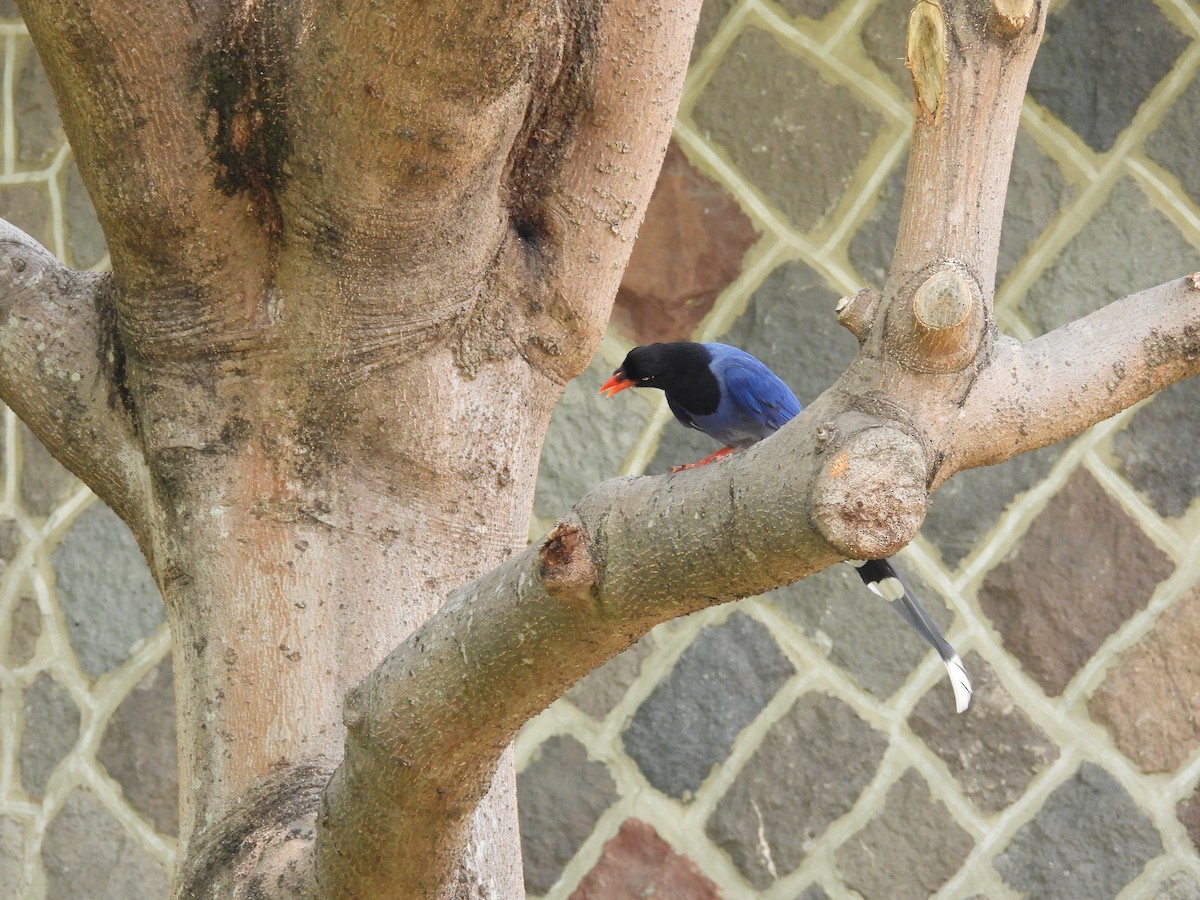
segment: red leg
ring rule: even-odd
[[[735,448],[729,447],[725,447],[694,463],[676,466],[671,469],[672,473],[688,470],[700,467],[716,461],[725,457],[733,453]]]

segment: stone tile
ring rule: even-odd
[[[1079,469],[1034,521],[1011,554],[987,575],[979,594],[981,608],[994,624],[1006,647],[1049,695],[1057,695],[1104,641],[1133,614],[1144,607],[1157,584],[1172,572],[1172,563],[1088,472]]]
[[[0,187],[0,217],[13,224],[44,245],[51,245],[53,238],[51,231],[51,204],[47,193],[42,187],[29,184],[13,184]]]
[[[1194,202],[1200,203],[1200,123],[1200,81],[1194,78],[1164,119],[1161,125],[1145,142],[1145,149],[1149,157],[1176,175],[1184,189]]]
[[[533,894],[542,894],[549,890],[561,875],[562,870],[593,830],[599,817],[617,798],[616,786],[604,765],[588,759],[584,746],[571,736],[555,736],[541,744],[534,759],[517,775],[518,804],[526,889]]]
[[[975,652],[963,659],[975,687],[969,714],[956,715],[950,692],[931,689],[917,704],[908,718],[908,726],[945,764],[965,794],[986,817],[999,813],[1022,796],[1032,780],[1059,757],[1058,747],[1028,716],[1001,685],[991,667]]]
[[[815,575],[766,595],[769,602],[802,627],[813,641],[826,650],[830,659],[872,695],[885,700],[903,685],[931,649],[911,627],[888,605],[866,589],[857,573],[849,565],[836,565]],[[948,630],[953,617],[935,590],[900,563],[895,563],[902,577],[943,631]],[[948,683],[943,686],[948,698],[951,694]]]
[[[591,672],[571,688],[565,695],[570,702],[596,720],[602,720],[621,700],[632,683],[637,679],[643,661],[653,648],[655,639],[649,634],[599,668]]]
[[[21,16],[20,11],[15,0],[0,0],[0,18],[12,21],[21,21]]]
[[[837,866],[845,884],[865,897],[887,897],[891,900],[927,900],[960,868],[974,845],[971,835],[956,823],[947,808],[931,794],[927,784],[915,770],[909,769],[889,790],[883,807],[865,827],[842,845],[837,852]]]
[[[701,9],[691,54],[691,61],[694,62],[702,51],[714,37],[721,24],[737,3],[737,0],[704,0]]]
[[[997,525],[1001,517],[1017,498],[1036,485],[1045,477],[1067,448],[1068,443],[1060,443],[1018,456],[998,465],[958,473],[935,492],[921,533],[936,545],[945,564],[952,570],[980,545],[983,537]]]
[[[860,34],[864,46],[870,59],[892,79],[905,98],[913,98],[912,79],[905,65],[905,38],[909,14],[913,6],[912,0],[883,0],[865,22]]]
[[[1194,412],[1200,406],[1200,379],[1191,378],[1167,387],[1133,415],[1126,427],[1114,437],[1112,446],[1120,471],[1150,502],[1158,513],[1165,517],[1181,517],[1200,494],[1200,460],[1197,453],[1178,453],[1178,448],[1200,445],[1200,426]]]
[[[1147,773],[1167,773],[1173,771],[1200,748],[1200,661],[1194,649],[1200,644],[1200,589],[1195,589],[1160,617],[1152,631],[1122,657],[1089,700],[1089,711],[1094,719],[1107,727],[1121,751]]]
[[[795,900],[829,900],[828,895],[820,885],[814,884],[804,890]]]
[[[169,875],[108,811],[99,800],[82,788],[77,788],[68,797],[61,810],[47,829],[42,848],[42,857],[48,879],[48,896],[60,900],[119,900],[166,897],[169,891]]]
[[[37,516],[48,517],[58,505],[80,487],[78,479],[56,460],[27,426],[21,423],[19,430],[21,435],[22,459],[20,486],[22,499],[27,510]]]
[[[1024,132],[1019,132],[1016,141],[1005,206],[1004,221],[997,266],[997,280],[1003,280],[1036,240],[1070,200],[1074,192],[1055,163],[1040,150],[1035,141]],[[848,250],[850,260],[858,272],[877,289],[882,288],[892,258],[899,225],[903,189],[907,162],[903,159],[889,176],[882,187],[875,207],[851,240]]]
[[[721,895],[716,887],[690,858],[677,853],[659,836],[652,826],[638,819],[628,819],[622,825],[617,835],[606,843],[599,860],[570,895],[570,900],[615,900],[619,898],[686,898],[690,900],[719,900]]]
[[[63,181],[64,210],[67,229],[67,242],[70,255],[69,263],[78,268],[89,268],[99,263],[107,251],[107,245],[93,206],[73,158],[64,168]]]
[[[779,4],[792,16],[804,16],[813,20],[822,18],[834,9],[838,5],[838,0],[778,0]]]
[[[994,868],[1011,886],[1031,897],[1052,897],[1056,900],[1103,900],[1115,897],[1125,885],[1140,873],[1145,864],[1162,852],[1161,840],[1149,816],[1139,808],[1113,776],[1095,764],[1084,763],[1076,773],[1049,796],[1034,819],[1021,828],[1006,849],[993,862]]]
[[[722,625],[705,628],[682,654],[671,671],[638,708],[622,735],[624,748],[653,787],[671,796],[689,801],[713,769],[725,760],[741,730],[751,723],[795,670],[764,627],[743,614],[735,613]]]
[[[1028,93],[1076,132],[1094,151],[1108,152],[1158,82],[1170,71],[1176,58],[1188,44],[1188,39],[1171,25],[1151,0],[1081,0],[1056,8],[1048,20],[1045,35],[1030,76]]]
[[[49,163],[52,156],[66,140],[47,76],[28,38],[18,38],[19,51],[23,59],[17,72],[13,102],[17,137],[17,159],[23,169],[38,168]]]
[[[1104,205],[1069,243],[1042,277],[1030,287],[1020,304],[1036,333],[1043,333],[1083,316],[1125,295],[1160,284],[1200,267],[1200,254],[1161,213],[1151,207],[1146,197],[1133,181],[1126,179],[1118,184]]]
[[[57,580],[57,591],[73,646],[84,670],[94,678],[127,659],[136,643],[150,636],[165,619],[163,604],[150,572],[131,532],[107,506],[97,501],[77,518],[51,557]]]
[[[24,732],[20,748],[21,781],[26,791],[35,798],[43,795],[54,770],[75,745],[80,733],[81,713],[68,690],[53,679],[49,673],[42,672],[23,694]]]
[[[833,822],[849,811],[874,775],[887,747],[887,737],[876,732],[845,703],[823,693],[811,692],[800,697],[784,717],[774,725],[709,818],[705,829],[709,837],[730,856],[737,867],[760,892],[791,872],[804,860],[806,843],[821,834]]]
[[[176,728],[172,663],[169,656],[138,683],[122,702],[109,721],[96,757],[121,786],[127,800],[161,832],[173,836],[178,834],[178,786],[176,752]]]
[[[0,885],[9,885],[15,896],[16,888],[22,881],[25,852],[25,829],[20,821],[8,816],[0,815]]]
[[[885,121],[881,115],[863,104],[848,88],[825,81],[823,76],[783,48],[770,34],[750,26],[735,40],[693,109],[693,117],[700,130],[721,146],[744,175],[802,231],[818,226],[840,199]]]
[[[9,643],[8,656],[11,666],[18,667],[27,664],[35,655],[39,638],[42,632],[42,615],[35,598],[31,596],[22,596],[11,613],[11,629]]]
[[[1177,817],[1186,830],[1189,837],[1196,849],[1200,853],[1200,790],[1197,791],[1177,805],[1176,812]]]
[[[1153,896],[1154,900],[1200,900],[1200,884],[1193,875],[1185,871],[1178,871],[1165,879],[1158,885]]]
[[[753,295],[745,311],[719,340],[746,350],[760,359],[791,387],[802,403],[809,402],[832,384],[851,362],[858,348],[856,339],[837,323],[834,311],[839,296],[816,271],[802,261],[790,261],[781,265],[771,272]],[[646,471],[651,474],[669,471],[671,466],[695,461],[718,448],[710,437],[672,421],[665,425],[659,449]]]
[[[711,308],[719,293],[740,274],[745,253],[759,238],[749,218],[722,185],[698,171],[673,141],[668,151],[614,304],[612,323],[621,333],[638,344],[687,339]]]
[[[616,474],[648,419],[653,398],[650,391],[626,391],[614,398],[604,398],[597,392],[613,369],[598,356],[581,375],[569,383],[553,414],[541,455],[534,504],[536,515],[547,518],[556,518],[567,513],[582,496],[602,481]]]

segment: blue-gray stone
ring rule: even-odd
[[[647,391],[628,390],[607,399],[597,392],[614,368],[597,357],[584,373],[569,383],[554,411],[542,451],[534,504],[537,515],[548,518],[556,518],[566,514],[581,497],[602,481],[615,475],[638,437],[650,414],[652,398]]]
[[[39,797],[44,793],[53,771],[74,746],[80,734],[81,713],[69,691],[52,678],[49,673],[43,672],[23,693],[23,713],[25,724],[20,750],[20,765],[23,786],[32,796]]]
[[[934,797],[924,779],[911,768],[888,790],[883,808],[866,826],[837,850],[837,867],[845,883],[864,897],[886,897],[890,900],[925,900],[935,894],[961,867],[974,845],[969,833],[959,826],[943,803]]]
[[[64,169],[64,201],[67,229],[67,241],[70,252],[70,263],[77,268],[90,268],[100,262],[107,251],[105,238],[94,209],[77,167],[73,159]]]
[[[1086,763],[1047,798],[1037,816],[1018,831],[1009,845],[993,862],[995,870],[1013,887],[1031,897],[1052,897],[1056,900],[1102,900],[1113,898],[1163,850],[1161,839],[1149,815],[1140,809],[1112,774],[1091,763]]]
[[[582,744],[571,736],[555,736],[542,743],[537,750],[537,755],[519,774],[517,780],[518,805],[526,890],[533,894],[544,894],[552,887],[584,841],[592,832],[600,816],[617,798],[616,785],[602,763],[589,760]]]
[[[1200,379],[1190,378],[1162,390],[1149,404],[1136,411],[1125,429],[1116,435],[1113,441],[1113,451],[1119,462],[1120,470],[1139,491],[1146,495],[1160,515],[1167,517],[1181,517],[1200,493],[1200,454],[1191,451],[1200,444],[1200,425],[1196,413],[1200,406]]]
[[[692,111],[698,128],[726,151],[735,165],[802,231],[817,227],[838,202],[886,121],[877,111],[868,107],[849,88],[826,81],[822,74],[786,50],[772,35],[750,26],[735,39]]]
[[[1141,190],[1127,178],[1118,184],[1103,207],[1069,243],[1048,270],[1030,289],[1020,305],[1036,332],[1043,333],[1081,317],[1121,297],[1179,277],[1186,272],[1200,269],[1200,252],[1188,242],[1163,214],[1152,208]]]
[[[861,31],[862,42],[871,60],[883,70],[897,86],[906,100],[913,97],[912,78],[905,65],[905,39],[908,18],[913,6],[912,0],[884,0],[867,19]]]
[[[1174,105],[1159,127],[1146,141],[1145,148],[1148,155],[1176,175],[1184,189],[1195,203],[1200,203],[1200,79],[1194,78]]]
[[[708,819],[706,832],[760,892],[793,871],[804,859],[808,843],[823,833],[833,821],[848,813],[874,775],[887,747],[887,738],[870,727],[845,703],[820,692],[809,692],[798,699],[788,712],[772,727]]]
[[[169,874],[149,853],[109,812],[98,799],[82,788],[76,788],[68,797],[62,808],[47,829],[42,846],[42,858],[48,881],[47,896],[59,900],[129,900],[133,898],[161,898],[169,895]]]
[[[566,692],[565,696],[570,702],[593,718],[599,720],[603,719],[620,701],[639,675],[642,662],[654,646],[653,636],[648,634],[624,651],[587,675]]]
[[[17,134],[17,159],[22,168],[36,168],[48,163],[52,154],[63,145],[65,136],[47,75],[29,38],[17,37],[19,67],[14,92],[14,111]]]
[[[671,671],[640,706],[623,734],[624,747],[652,786],[669,795],[688,801],[714,768],[725,760],[738,734],[755,718],[795,670],[763,625],[738,612],[722,625],[705,628],[683,653]]]
[[[150,636],[166,618],[160,595],[134,537],[125,524],[104,504],[96,502],[79,516],[52,555],[52,562],[57,578],[57,590],[73,646],[84,670],[93,677],[104,673],[127,659],[136,643]]]
[[[1157,84],[1169,71],[1190,40],[1173,26],[1151,0],[1075,0],[1052,13],[1029,80],[1028,93],[1071,128],[1097,152],[1107,152]]]
[[[851,566],[838,564],[790,586],[768,593],[765,599],[802,627],[814,642],[826,648],[830,659],[866,690],[881,699],[887,699],[906,682],[931,648],[890,606],[868,590]],[[938,593],[898,560],[895,566],[923,606],[943,631],[948,630],[952,616]]]
[[[1017,498],[1036,485],[1046,476],[1068,446],[1065,442],[1020,455],[998,465],[959,472],[932,495],[931,505],[921,530],[922,535],[935,542],[947,567],[954,569],[980,544],[982,538],[996,525],[1003,514]]]

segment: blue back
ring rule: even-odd
[[[711,356],[709,365],[721,388],[721,399],[716,412],[704,416],[681,415],[672,403],[673,411],[682,422],[706,433],[728,446],[739,449],[747,447],[771,435],[801,411],[801,406],[790,388],[758,359],[737,348],[719,343],[704,343]]]

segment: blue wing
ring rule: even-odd
[[[758,359],[736,348],[723,344],[711,343],[706,345],[712,354],[712,366],[728,393],[729,400],[737,407],[752,416],[772,433],[800,413],[802,407],[789,387]]]

